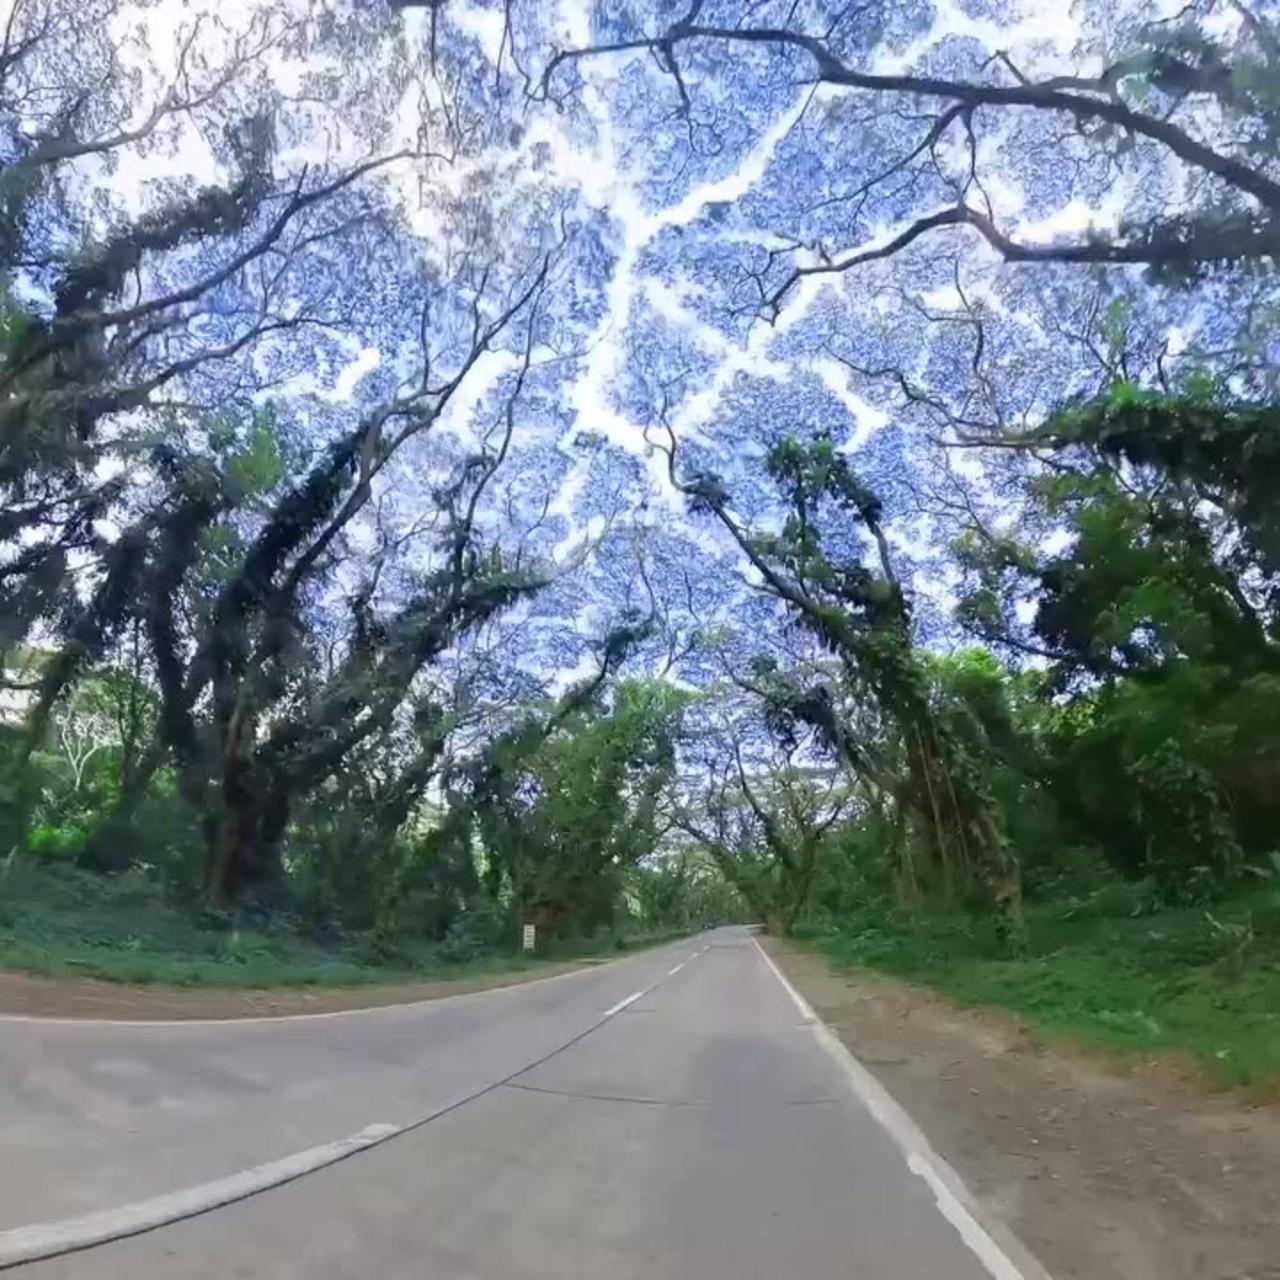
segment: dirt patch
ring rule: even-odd
[[[122,984],[85,979],[46,978],[0,971],[0,1013],[88,1019],[175,1020],[266,1017],[349,1010],[415,1002],[509,986],[580,969],[590,960],[540,964],[529,969],[448,980],[418,981],[350,987],[306,987],[241,990]]]
[[[1125,1072],[1108,1069],[1101,1059],[1038,1046],[1017,1019],[994,1010],[962,1011],[930,992],[879,976],[835,972],[820,958],[788,944],[767,940],[770,951],[822,1018],[914,1117],[935,1145],[992,1213],[1007,1223],[1057,1280],[1280,1280],[1280,1114],[1272,1107],[1248,1108],[1232,1098],[1205,1095],[1192,1073],[1159,1062]]]

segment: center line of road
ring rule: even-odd
[[[668,971],[668,976],[674,976],[682,970],[686,962],[681,962]]]
[[[645,989],[634,993],[625,998],[607,1010],[601,1017],[608,1018],[620,1012],[626,1008],[646,994]]]
[[[347,1138],[317,1146],[210,1182],[76,1218],[28,1225],[0,1231],[0,1269],[89,1247],[151,1230],[243,1199],[343,1160],[356,1152],[379,1144],[402,1130],[400,1125],[376,1123]]]

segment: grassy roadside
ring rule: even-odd
[[[1123,1054],[1190,1053],[1216,1082],[1260,1091],[1280,1083],[1280,890],[1271,887],[1208,906],[1156,910],[1139,887],[1115,885],[1088,895],[1028,907],[1028,942],[1014,953],[1002,948],[989,922],[955,915],[908,918],[869,909],[801,932],[800,938],[838,966],[882,972],[933,988],[959,1004],[996,1006],[1016,1012],[1041,1034]]]
[[[366,939],[321,944],[293,931],[227,927],[216,921],[203,922],[158,900],[152,887],[142,882],[25,868],[0,889],[0,969],[53,978],[81,977],[126,984],[154,984],[234,990],[285,987],[352,987],[431,980],[469,979],[541,968],[558,962],[640,948],[679,936],[674,933],[566,940],[536,957],[484,950],[473,943],[438,946],[406,940],[389,960]]]

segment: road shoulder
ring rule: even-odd
[[[338,1012],[425,1001],[507,987],[575,972],[607,962],[597,958],[535,963],[525,968],[447,979],[429,979],[339,987],[308,986],[258,989],[235,989],[115,983],[86,978],[49,978],[0,970],[0,1015],[78,1019],[169,1021],[174,1020],[247,1019]],[[639,949],[620,953],[617,958],[638,953]]]
[[[877,976],[835,972],[819,957],[789,943],[766,939],[767,950],[815,1011],[909,1112],[990,1213],[1008,1226],[1059,1280],[1218,1280],[1275,1276],[1280,1250],[1280,1119],[1271,1108],[1245,1108],[1233,1100],[1201,1097],[1176,1083],[1111,1074],[1089,1061],[1036,1045],[1015,1019],[956,1009],[929,992]]]

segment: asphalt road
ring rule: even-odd
[[[16,1267],[25,1280],[175,1277],[442,1277],[460,1280],[588,1280],[849,1277],[859,1280],[1014,1280],[1020,1273],[872,1112],[856,1074],[804,1016],[747,932],[734,928],[545,982],[417,1005],[272,1022],[166,1025],[3,1021],[0,1031],[0,1262],[30,1224],[99,1213],[99,1225],[132,1201],[151,1203],[162,1214],[201,1203],[171,1193],[220,1185],[240,1172],[377,1127],[396,1136],[286,1183],[154,1230]]]

